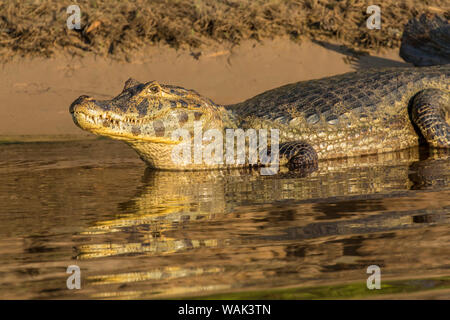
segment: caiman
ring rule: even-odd
[[[100,101],[82,95],[71,104],[70,111],[76,124],[83,129],[96,134],[125,141],[152,167],[164,169],[202,169],[210,167],[204,164],[187,164],[183,166],[173,163],[171,158],[172,148],[179,142],[171,139],[173,131],[182,127],[193,133],[195,121],[201,121],[203,130],[214,129],[224,130],[228,128],[279,129],[280,163],[286,163],[293,168],[313,165],[318,160],[387,152],[403,149],[425,143],[438,148],[450,148],[450,65],[415,68],[397,68],[359,71],[326,78],[289,84],[263,93],[236,105],[220,106],[194,91],[171,85],[160,84],[155,81],[140,83],[132,79],[127,80],[123,91],[112,100]]]
[[[241,166],[227,163],[211,165],[203,163],[176,164],[172,159],[172,150],[181,141],[172,139],[172,133],[179,128],[186,129],[193,138],[194,124],[201,122],[203,131],[216,128],[225,134],[225,129],[279,129],[279,163],[294,169],[316,166],[319,160],[383,153],[425,144],[435,148],[450,148],[450,64],[437,66],[378,69],[368,69],[320,79],[289,84],[265,92],[238,104],[220,106],[195,91],[172,85],[161,84],[155,81],[141,83],[133,79],[128,79],[122,92],[111,100],[99,101],[87,96],[81,96],[72,103],[70,109],[74,122],[81,128],[96,134],[124,141],[130,145],[150,167],[165,169],[202,169]],[[404,46],[403,52],[412,56],[416,52],[412,46]],[[422,61],[429,51],[420,53]],[[439,28],[440,32],[447,34],[448,29]],[[407,28],[404,32],[418,28]]]

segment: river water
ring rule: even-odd
[[[450,160],[447,154],[416,148],[394,153],[341,160],[321,162],[317,171],[305,176],[283,170],[275,176],[260,176],[257,171],[164,172],[147,169],[131,148],[122,143],[106,139],[82,141],[0,144],[0,299],[121,299],[202,297],[229,298],[375,298],[379,297],[412,298],[450,298]],[[81,289],[68,290],[66,269],[71,265],[79,266],[81,274]],[[366,285],[369,265],[379,266],[381,274],[381,289],[369,290]]]

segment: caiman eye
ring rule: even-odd
[[[159,92],[160,90],[161,89],[157,86],[153,86],[153,87],[148,88],[148,92],[151,93],[155,94]]]

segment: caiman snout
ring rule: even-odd
[[[84,104],[88,101],[93,100],[92,98],[86,95],[83,95],[78,98],[71,104],[69,108],[69,112],[72,114],[74,113],[78,105],[79,106]]]

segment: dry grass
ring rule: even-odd
[[[288,35],[292,40],[297,41],[304,37],[312,39],[337,41],[354,49],[375,49],[398,46],[400,41],[404,24],[412,17],[425,12],[440,12],[449,17],[449,8],[443,6],[446,1],[438,0],[387,0],[382,2],[382,30],[367,30],[366,25],[366,9],[368,5],[373,4],[374,0],[342,0],[338,1],[324,0],[155,0],[124,0],[84,0],[74,1],[46,0],[9,0],[0,3],[0,52],[2,61],[14,56],[43,56],[48,57],[62,50],[75,55],[82,55],[87,52],[119,59],[129,59],[133,50],[138,50],[144,46],[161,42],[177,48],[196,48],[215,42],[224,42],[236,44],[245,39],[261,39]],[[80,31],[70,30],[66,27],[66,7],[72,4],[79,4],[82,14]]]

